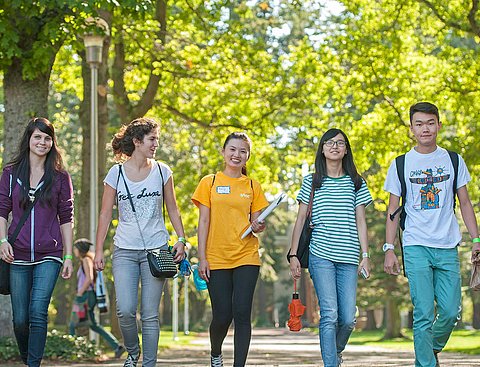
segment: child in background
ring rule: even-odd
[[[96,300],[95,287],[96,272],[93,265],[94,253],[89,250],[93,247],[93,243],[86,239],[80,239],[74,242],[73,250],[75,257],[80,260],[80,265],[77,274],[77,291],[74,303],[74,308],[80,306],[79,308],[81,311],[86,303],[89,325],[90,329],[99,334],[109,345],[115,351],[115,358],[120,358],[125,351],[124,346],[119,344],[118,340],[110,333],[103,328],[95,319],[94,309],[97,302]],[[75,329],[79,322],[78,318],[72,317],[70,324],[70,335],[75,335]]]

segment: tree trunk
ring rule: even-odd
[[[17,150],[19,141],[28,122],[31,117],[44,117],[48,118],[48,91],[51,66],[48,72],[44,74],[40,74],[35,79],[29,80],[24,80],[22,74],[22,62],[15,58],[9,68],[5,71],[3,84],[4,86],[5,110],[4,117],[4,143],[3,162],[6,163],[10,161]]]
[[[12,315],[10,296],[0,295],[0,337],[12,337],[14,336],[13,332]]]
[[[25,128],[30,118],[35,116],[48,118],[48,86],[51,68],[53,64],[53,59],[48,72],[38,75],[35,79],[29,80],[24,80],[22,74],[22,64],[20,60],[14,59],[4,74],[4,79],[3,83],[5,104],[4,121],[4,141],[3,164],[8,163],[13,157],[17,151],[19,142]],[[0,296],[0,336],[13,336],[12,318],[10,300],[9,296]]]
[[[479,330],[480,328],[480,292],[475,292],[477,291],[470,290],[471,297],[473,306],[473,314],[472,325],[474,329]]]
[[[407,328],[412,329],[413,329],[413,310],[409,310],[408,315],[408,321]]]
[[[269,322],[269,316],[267,313],[267,299],[265,282],[259,277],[256,288],[254,305],[255,309],[253,314],[253,318],[259,326],[264,326],[269,325],[268,320]]]
[[[161,325],[172,325],[172,302],[171,285],[169,280],[166,280],[163,289],[163,295],[162,299],[163,303],[163,307],[161,319],[162,320]]]
[[[402,337],[400,326],[400,314],[398,306],[394,299],[387,299],[385,311],[386,311],[385,318],[386,330],[383,339],[390,339],[400,337]]]
[[[377,330],[376,322],[373,309],[369,310],[366,310],[366,324],[363,330]]]

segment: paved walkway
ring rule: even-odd
[[[318,336],[308,332],[292,333],[284,329],[254,329],[248,361],[248,367],[261,366],[281,367],[286,366],[296,366],[307,367],[322,366],[319,349]],[[344,363],[341,367],[402,367],[413,366],[414,357],[412,351],[396,351],[384,348],[349,345],[344,353]],[[202,334],[188,348],[172,345],[171,349],[161,352],[157,361],[157,367],[205,367],[209,366],[209,344],[208,335]],[[480,366],[480,355],[473,356],[443,352],[440,356],[441,367],[461,366],[468,367]],[[42,366],[69,367],[92,367],[96,366],[123,367],[123,360],[109,360],[96,363],[57,363],[45,362]],[[224,344],[224,366],[232,366],[233,337],[229,335]],[[2,364],[2,367],[20,367],[19,363]]]

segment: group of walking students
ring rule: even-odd
[[[0,254],[2,259],[11,264],[10,275],[14,331],[22,361],[30,367],[40,366],[46,341],[48,307],[59,273],[66,280],[73,274],[73,253],[79,260],[76,303],[87,302],[91,327],[105,338],[118,357],[127,352],[124,367],[135,367],[142,353],[144,367],[155,367],[159,335],[159,306],[165,280],[151,276],[145,250],[167,248],[170,236],[165,226],[165,206],[177,237],[173,249],[177,263],[185,257],[186,236],[176,201],[172,171],[169,166],[154,159],[159,139],[157,122],[148,118],[139,118],[122,127],[114,137],[111,144],[117,163],[110,169],[104,180],[104,189],[95,242],[84,239],[73,242],[73,192],[71,178],[63,166],[53,126],[46,118],[34,118],[28,124],[21,140],[17,155],[5,166],[0,182]],[[430,367],[439,366],[438,355],[444,347],[458,319],[461,306],[461,278],[457,248],[462,238],[454,212],[455,194],[458,199],[461,214],[473,242],[472,253],[480,250],[477,222],[466,188],[470,176],[462,157],[436,145],[437,135],[442,126],[437,107],[429,102],[420,102],[410,107],[410,129],[417,143],[409,152],[393,161],[388,171],[384,188],[390,195],[387,214],[384,271],[398,276],[400,268],[394,243],[399,220],[403,229],[403,256],[413,307],[415,366]],[[357,171],[347,135],[339,129],[329,129],[321,137],[315,160],[315,171],[304,178],[297,199],[299,206],[289,254],[291,275],[295,280],[300,277],[301,267],[297,254],[298,243],[311,201],[312,238],[310,242],[308,269],[319,301],[320,313],[319,336],[323,364],[327,367],[336,367],[342,365],[342,354],[355,325],[357,277],[362,272],[367,279],[371,271],[365,208],[373,201],[365,181]],[[234,367],[245,366],[251,338],[251,311],[260,265],[258,233],[264,231],[265,223],[257,218],[268,204],[259,182],[247,176],[246,164],[251,155],[252,142],[244,132],[234,132],[227,136],[221,151],[224,161],[224,170],[202,178],[191,199],[199,209],[198,238],[199,275],[207,282],[212,308],[212,320],[210,324],[211,367],[223,366],[222,345],[233,319],[234,325]],[[123,339],[123,346],[96,322],[94,316],[95,296],[93,290],[94,273],[105,268],[104,245],[114,206],[118,206],[119,219],[115,234],[112,261],[118,319]],[[141,349],[136,317],[140,282],[141,286],[140,316],[142,335]],[[241,235],[249,225],[253,232],[242,240]],[[31,213],[23,224],[19,222],[26,209]],[[21,227],[15,240],[9,240],[17,227]],[[12,220],[9,227],[6,222],[11,212]],[[71,333],[75,333],[75,323],[71,323]]]

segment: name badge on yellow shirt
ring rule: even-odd
[[[220,194],[230,194],[230,186],[217,186],[216,189],[217,193]]]

